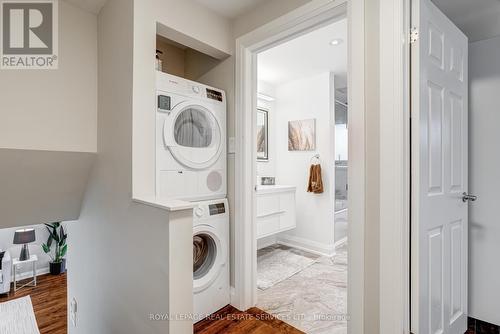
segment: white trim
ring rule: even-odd
[[[409,333],[409,320],[410,224],[410,95],[409,85],[410,81],[409,70],[410,61],[409,52],[410,5],[408,0],[381,1],[380,16],[380,167],[380,236],[380,333]]]
[[[366,193],[366,157],[365,88],[365,0],[349,0],[348,5],[348,104],[350,106],[348,116],[348,124],[349,130],[348,134],[349,166],[348,181],[349,187],[348,206],[349,210],[348,221],[348,236],[349,240],[348,249],[348,313],[349,317],[348,328],[348,334],[360,334],[365,333],[365,251]]]
[[[237,150],[235,178],[237,181],[235,187],[235,294],[230,302],[242,311],[256,304],[256,228],[253,222],[255,215],[255,175],[256,165],[254,141],[255,131],[255,121],[253,115],[256,108],[257,83],[256,66],[256,54],[280,42],[297,36],[328,22],[347,11],[349,34],[348,48],[349,52],[349,127],[355,131],[349,131],[350,170],[349,177],[350,190],[349,205],[350,210],[348,233],[349,238],[348,287],[348,313],[350,317],[348,333],[359,334],[364,333],[364,294],[365,290],[364,259],[365,189],[365,94],[364,81],[365,63],[364,0],[315,0],[237,39],[236,44],[236,85],[235,89],[236,107],[236,130],[235,137]]]
[[[259,238],[257,241],[257,248],[258,250],[277,244],[277,237],[275,234],[270,236]]]
[[[335,245],[330,245],[313,241],[299,237],[291,235],[280,235],[277,240],[277,243],[281,244],[285,246],[291,247],[308,252],[313,254],[330,257],[335,255]]]

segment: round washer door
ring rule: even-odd
[[[227,246],[222,243],[212,227],[205,225],[194,227],[193,240],[193,291],[196,293],[204,290],[210,286],[215,281],[226,264],[227,254]]]
[[[195,169],[205,169],[213,165],[220,157],[222,150],[222,137],[220,124],[214,114],[206,107],[192,103],[184,102],[178,105],[173,109],[171,114],[164,123],[164,132],[165,142],[175,159],[184,166]]]

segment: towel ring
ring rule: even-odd
[[[313,162],[318,163],[320,162],[320,156],[321,155],[318,154],[314,155],[312,158],[311,156],[310,162],[313,163]]]

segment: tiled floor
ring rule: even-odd
[[[337,250],[337,255],[331,258],[321,257],[313,264],[300,272],[266,290],[259,290],[257,307],[269,313],[299,329],[309,334],[347,334],[347,243]]]

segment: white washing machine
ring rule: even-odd
[[[226,198],[219,200],[215,200],[199,202],[193,211],[194,218],[193,219],[194,228],[193,237],[193,285],[194,323],[217,311],[230,303],[230,283],[229,260],[229,217],[228,202]]]
[[[158,71],[157,76],[156,146],[156,195],[160,198],[172,198],[193,201],[226,197],[227,180],[226,175],[227,162],[226,145],[226,99],[224,91]]]

